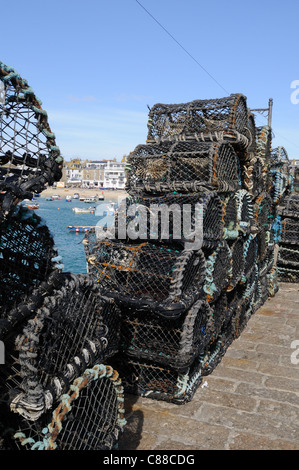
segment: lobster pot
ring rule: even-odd
[[[269,284],[268,275],[266,274],[264,275],[259,277],[258,281],[257,290],[257,308],[258,308],[264,304],[269,297]]]
[[[222,291],[220,295],[216,301],[211,304],[212,314],[212,330],[210,339],[210,343],[206,346],[209,348],[211,344],[213,344],[218,337],[224,326],[227,322],[228,312],[228,301],[227,297],[226,292]]]
[[[278,281],[282,282],[293,283],[299,283],[299,269],[292,266],[293,267],[282,265],[277,265],[278,279]]]
[[[257,239],[256,235],[249,234],[245,239],[244,244],[244,260],[245,258],[243,274],[241,278],[240,283],[243,284],[247,282],[248,277],[253,270],[256,265],[257,261],[257,252],[258,246]]]
[[[244,241],[242,237],[240,237],[232,243],[230,247],[231,255],[230,257],[231,261],[231,268],[229,272],[229,283],[227,289],[228,292],[234,289],[241,279],[243,274],[245,265],[244,248]]]
[[[103,298],[100,294],[99,286],[85,275],[61,274],[54,273],[49,280],[33,292],[31,298],[9,315],[9,320],[26,319],[25,325],[15,341],[14,362],[11,367],[14,373],[7,377],[5,385],[13,399],[10,403],[10,409],[30,421],[36,421],[46,410],[51,408],[64,392],[69,381],[77,377],[79,373],[103,358],[107,359],[118,351],[119,335],[118,327],[119,321],[119,311],[113,301]]]
[[[287,265],[292,268],[299,268],[299,239],[298,241],[298,245],[280,245],[278,252],[277,262],[280,266],[284,267],[284,265]]]
[[[193,304],[201,296],[205,273],[205,258],[201,250],[196,251],[171,248],[167,245],[160,243],[154,244],[149,242],[137,243],[124,243],[118,240],[100,240],[96,246],[93,253],[88,259],[88,269],[93,278],[97,280],[104,295],[115,299],[118,303],[144,310],[149,310],[165,317],[174,318]]]
[[[41,192],[47,184],[51,185],[62,177],[62,164],[63,160],[55,141],[55,136],[51,130],[48,122],[47,113],[42,109],[40,100],[36,96],[26,80],[22,79],[14,69],[0,62],[0,164],[0,223],[14,207],[17,202],[27,198],[31,199],[33,192]]]
[[[299,219],[299,195],[297,194],[289,194],[281,201],[281,205],[277,206],[277,214],[282,217],[290,217],[295,219]]]
[[[15,210],[5,221],[0,227],[0,275],[1,279],[0,298],[0,318],[5,316],[7,312],[15,305],[22,301],[25,295],[27,295],[42,282],[47,279],[50,273],[63,267],[60,263],[61,258],[57,254],[52,235],[42,219],[31,210],[27,209],[26,207],[18,206]]]
[[[252,127],[248,127],[248,112],[247,108],[246,97],[240,94],[235,94],[225,98],[204,100],[195,100],[191,102],[180,104],[155,104],[150,110],[148,120],[148,128],[147,143],[154,144],[152,143],[168,140],[197,140],[201,141],[223,139],[246,146],[255,138],[251,135]]]
[[[287,174],[283,171],[283,168],[276,167],[272,167],[270,171],[272,183],[272,188],[271,193],[273,200],[274,204],[278,204],[281,200],[286,192],[289,186],[289,178]]]
[[[205,300],[200,299],[192,305],[188,311],[176,319],[168,319],[160,318],[150,312],[139,312],[138,310],[126,309],[122,311],[120,347],[128,357],[140,360],[149,360],[161,365],[171,367],[177,370],[185,369],[191,365],[200,352],[204,349],[211,339],[214,329],[214,311]]]
[[[242,164],[242,174],[243,186],[254,199],[256,197],[265,190],[265,166],[262,158],[256,157],[250,157],[249,160]]]
[[[253,113],[249,112],[248,115],[247,127],[249,131],[249,141],[247,151],[249,153],[256,153],[257,147],[257,131],[255,122],[255,118]]]
[[[234,193],[225,193],[221,195],[221,199],[223,207],[223,238],[227,240],[233,240],[238,238],[239,234],[238,213],[238,209],[237,200]]]
[[[295,219],[287,217],[283,218],[280,222],[281,228],[281,243],[284,244],[288,244],[299,245],[299,219]]]
[[[127,192],[132,195],[140,192],[157,195],[175,191],[187,193],[199,191],[203,189],[219,191],[234,191],[240,188],[239,165],[238,157],[231,144],[193,142],[168,142],[150,145],[140,145],[128,156],[127,165]]]
[[[275,265],[276,259],[275,253],[276,253],[274,244],[269,244],[267,248],[266,253],[263,259],[258,261],[257,265],[259,270],[259,275],[262,276],[269,272],[270,269]]]
[[[118,355],[113,358],[113,366],[119,370],[125,393],[127,393],[139,396],[175,404],[180,405],[190,402],[202,381],[201,368],[200,362],[196,359],[190,367],[183,371],[178,371],[170,367],[161,365],[150,361],[132,359],[122,355]]]
[[[46,412],[39,420],[32,422],[13,415],[12,421],[16,429],[5,446],[12,450],[95,450],[110,450],[115,448],[126,423],[124,417],[124,392],[118,372],[110,366],[96,363],[92,368],[87,369],[71,383],[68,390],[59,401],[53,412]]]
[[[264,192],[256,200],[255,199],[253,221],[255,231],[264,230],[270,230],[273,222],[274,213],[273,206],[273,202],[271,197],[268,193]]]
[[[222,291],[228,287],[231,274],[231,252],[228,245],[225,240],[218,245],[216,249],[210,250],[205,250],[206,262],[206,272],[204,285],[203,289],[206,294],[208,302],[214,302],[218,298]]]
[[[222,239],[223,233],[222,205],[219,196],[214,192],[204,192],[201,194],[183,194],[171,193],[163,196],[149,197],[132,196],[126,199],[121,207],[117,212],[116,219],[116,239],[121,235],[121,226],[125,236],[129,239],[149,240],[153,241],[158,240],[162,240],[170,243],[174,242],[183,246],[187,243],[197,242],[203,246],[213,245]]]
[[[239,233],[242,234],[247,234],[251,231],[251,227],[253,222],[253,206],[252,199],[248,191],[242,189],[237,191],[235,195],[237,203],[237,217]]]
[[[262,263],[264,261],[268,254],[269,250],[273,251],[274,245],[274,234],[272,229],[270,230],[262,229],[256,234],[257,240],[257,255],[258,263]]]

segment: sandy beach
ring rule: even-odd
[[[129,194],[124,190],[104,190],[97,188],[90,189],[88,188],[59,188],[49,187],[39,194],[42,197],[46,197],[55,195],[59,195],[62,199],[67,196],[71,196],[77,192],[80,196],[89,197],[98,195],[99,196],[103,194],[105,199],[113,199],[124,198]]]

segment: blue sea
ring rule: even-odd
[[[62,196],[61,199],[55,199],[48,202],[42,194],[33,201],[39,204],[39,208],[35,211],[45,222],[52,234],[58,254],[62,257],[62,262],[64,266],[63,271],[77,274],[87,272],[87,268],[83,242],[84,237],[84,233],[69,232],[68,225],[90,225],[95,226],[99,219],[94,213],[82,214],[76,214],[72,209],[75,207],[85,208],[96,207],[98,213],[100,205],[104,209],[108,203],[118,201],[116,194],[111,191],[107,191],[105,195],[105,200],[90,203],[86,203],[77,199],[72,199],[72,202],[67,202],[65,196]]]

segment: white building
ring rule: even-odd
[[[125,163],[112,161],[108,161],[104,169],[104,188],[111,189],[124,189],[126,180],[125,179],[125,170],[124,172]]]

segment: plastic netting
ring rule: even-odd
[[[299,240],[297,245],[282,245],[282,243],[279,247],[278,253],[277,262],[280,266],[283,265],[288,265],[291,267],[299,267]]]
[[[256,266],[257,261],[258,243],[257,236],[252,234],[250,234],[245,238],[244,243],[244,268],[240,282],[245,283],[246,283],[247,279],[249,275]]]
[[[298,219],[299,217],[299,195],[297,194],[288,194],[280,203],[280,204],[277,208],[277,212],[280,216],[285,217],[289,217]]]
[[[15,426],[15,430],[10,429],[4,441],[7,449],[32,450],[107,450],[114,449],[126,423],[124,417],[124,393],[118,373],[111,366],[97,364],[86,370],[70,384],[69,390],[61,397],[60,402],[52,413],[48,412],[37,421],[31,422],[13,417],[10,422],[10,428]],[[11,433],[10,440],[7,439]]]
[[[252,197],[255,197],[265,190],[265,167],[262,158],[258,157],[252,157],[247,162],[242,165],[242,178],[244,187]]]
[[[199,353],[204,349],[211,339],[214,329],[214,312],[212,307],[204,300],[199,300],[185,313],[181,315],[178,319],[172,320],[160,318],[150,312],[139,312],[138,310],[124,309],[122,313],[121,328],[121,337],[120,346],[125,353],[130,357],[154,361],[159,364],[172,367],[178,370],[190,366]]]
[[[280,282],[297,283],[299,282],[299,269],[294,267],[277,265],[278,279]]]
[[[226,140],[241,144],[246,147],[254,138],[249,131],[253,131],[252,122],[249,122],[246,98],[240,94],[235,94],[228,97],[218,99],[202,100],[195,100],[189,103],[175,104],[157,104],[152,107],[149,114],[148,123],[148,130],[147,143],[153,143],[169,139],[173,141],[176,140],[186,140],[190,139],[195,140]]]
[[[12,410],[30,421],[35,421],[60,398],[72,380],[87,367],[104,358],[107,359],[118,351],[119,335],[119,310],[112,300],[104,298],[100,295],[99,286],[94,281],[83,275],[75,275],[67,273],[54,273],[49,277],[48,281],[35,290],[31,296],[25,302],[10,313],[3,326],[4,331],[11,331],[9,324],[17,324],[22,322],[22,330],[15,339],[13,348],[8,354],[5,366],[1,368],[2,384],[5,384],[6,393],[11,397],[8,401]]]
[[[204,285],[203,289],[207,296],[207,300],[211,302],[215,301],[219,296],[223,290],[227,288],[229,283],[229,280],[231,276],[232,265],[231,260],[231,252],[229,248],[228,243],[224,240],[218,244],[218,245],[215,249],[205,250],[206,262],[206,272]]]
[[[14,69],[0,62],[0,191],[0,222],[6,216],[17,202],[27,198],[31,198],[33,192],[41,192],[47,184],[51,185],[62,177],[62,159],[59,149],[56,145],[55,136],[50,128],[46,111],[42,109],[41,102],[36,96],[26,80],[22,79]]]
[[[231,268],[228,274],[229,283],[227,288],[227,292],[233,290],[242,278],[243,273],[245,264],[244,249],[244,241],[241,236],[232,243],[230,247],[231,255]]]
[[[121,205],[116,214],[116,238],[119,238],[121,225],[125,236],[128,240],[132,239],[147,240],[165,240],[165,242],[184,245],[193,241],[198,237],[198,241],[205,246],[216,243],[223,238],[223,224],[222,205],[219,196],[214,192],[204,192],[196,194],[172,193],[162,196],[132,196],[126,199]]]
[[[288,217],[284,217],[286,218],[281,219],[280,223],[281,229],[281,243],[283,243],[299,245],[299,220],[297,219],[292,218]]]
[[[104,294],[122,303],[142,309],[150,309],[158,314],[168,317],[175,317],[191,305],[200,296],[205,276],[205,259],[201,250],[196,251],[171,248],[167,245],[158,242],[154,244],[146,241],[142,243],[127,243],[117,240],[99,240],[93,249],[93,253],[87,256],[88,271],[99,283]],[[89,254],[88,245],[86,249]]]
[[[164,143],[158,144],[137,146],[133,152],[129,154],[127,161],[127,183],[126,188],[129,194],[133,195],[139,192],[159,194],[174,191],[185,192],[196,192],[202,189],[222,191],[234,191],[240,188],[239,161],[237,155],[231,144],[202,143],[192,142]]]
[[[53,237],[45,223],[34,211],[21,206],[17,206],[13,213],[0,225],[0,275],[1,279],[0,294],[0,316],[2,317],[15,305],[22,300],[24,296],[28,295],[32,289],[38,286],[42,281],[46,280],[50,273],[60,267],[60,259],[55,248]]]
[[[272,131],[270,127],[268,126],[262,126],[256,128],[256,156],[259,158],[265,159],[266,162],[268,162],[270,158],[271,151]]]
[[[254,229],[258,231],[261,230],[269,230],[273,222],[274,214],[273,201],[271,197],[268,192],[264,192],[256,198],[253,210],[253,217]]]

